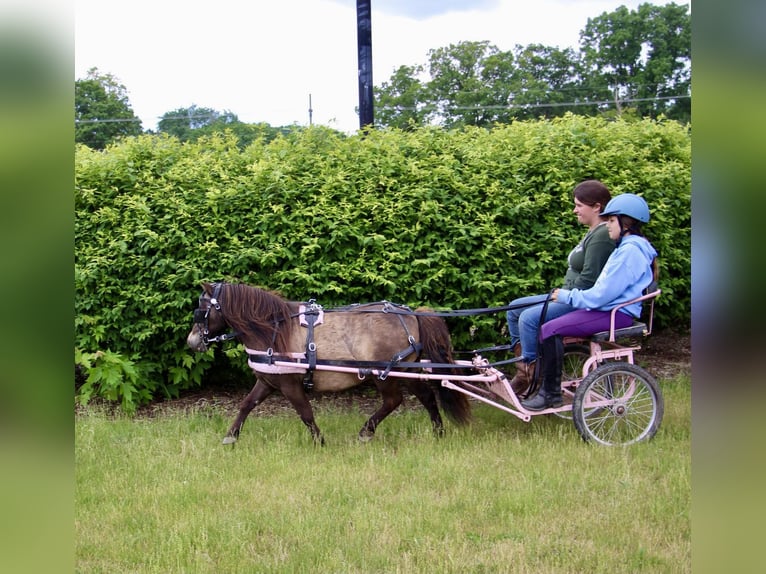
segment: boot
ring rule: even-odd
[[[542,341],[542,356],[541,363],[543,378],[542,386],[537,394],[533,398],[520,402],[524,408],[531,411],[539,411],[549,408],[563,406],[563,401],[561,389],[561,374],[563,366],[563,357],[564,353],[563,338],[559,336],[554,336]]]
[[[511,379],[510,384],[514,392],[518,396],[520,396],[528,390],[534,381],[535,367],[535,362],[528,363],[524,361],[518,361],[514,363],[516,367],[516,372],[513,378]],[[520,343],[517,343],[514,347],[514,355],[516,358],[520,357],[522,352]]]
[[[517,359],[521,356],[522,350],[520,342],[513,345],[513,354],[515,359]],[[513,363],[515,369],[514,376],[510,378],[512,381],[515,377],[519,370],[519,360]]]
[[[527,396],[534,383],[535,377],[535,362],[528,363],[524,361],[521,361],[516,364],[516,373],[510,382],[510,384],[515,394],[522,397]]]

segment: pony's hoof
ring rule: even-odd
[[[231,436],[227,436],[223,438],[222,444],[226,445],[228,444],[232,444],[236,443],[237,439],[236,437]]]
[[[358,438],[360,442],[365,443],[369,442],[374,438],[374,434],[372,433],[366,432],[363,432],[359,433]]]

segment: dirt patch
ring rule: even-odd
[[[642,343],[642,348],[636,355],[637,361],[646,367],[654,377],[661,380],[673,378],[679,375],[684,374],[691,376],[691,336],[689,332],[679,333],[669,330],[655,332]]]
[[[653,333],[650,337],[640,342],[642,348],[636,355],[636,362],[642,365],[658,380],[670,379],[682,374],[691,374],[691,342],[689,334],[666,330]],[[149,417],[168,411],[189,411],[213,409],[220,410],[233,417],[238,410],[239,404],[249,391],[249,387],[223,386],[214,387],[209,386],[200,389],[185,391],[181,397],[174,399],[155,401],[138,409],[138,416]],[[381,403],[375,387],[370,382],[343,393],[315,393],[311,395],[312,404],[316,407],[331,407],[339,409],[355,409],[371,414]],[[257,407],[254,413],[259,416],[283,414],[294,415],[294,410],[287,400],[276,392],[265,402]],[[416,399],[405,393],[405,400],[401,408],[421,408]]]

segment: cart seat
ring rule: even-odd
[[[655,299],[661,292],[655,280],[644,291],[644,295],[619,305],[611,310],[611,325],[609,330],[596,333],[591,336],[590,340],[594,342],[600,342],[604,341],[615,342],[616,338],[627,337],[641,337],[648,336],[652,331]],[[642,313],[649,316],[646,322],[635,320],[631,326],[620,329],[615,329],[615,315],[619,309],[628,305],[640,301],[649,301],[648,312]]]
[[[628,327],[620,329],[614,329],[614,331],[604,331],[594,334],[589,338],[593,341],[614,341],[615,339],[629,337],[643,337],[649,335],[651,331],[647,324],[636,320],[634,320],[633,324]]]

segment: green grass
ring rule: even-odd
[[[373,441],[362,445],[355,437],[367,414],[323,408],[315,413],[328,445],[316,448],[296,415],[250,416],[235,447],[220,445],[231,418],[211,408],[150,419],[114,418],[95,408],[76,418],[76,571],[80,573],[368,573],[589,572],[689,572],[691,568],[690,500],[691,496],[691,384],[687,376],[662,383],[666,406],[664,422],[654,440],[625,448],[609,448],[583,443],[571,421],[539,416],[526,423],[487,405],[474,406],[475,423],[465,429],[449,426],[446,437],[434,438],[424,410],[406,411],[386,418]]]

